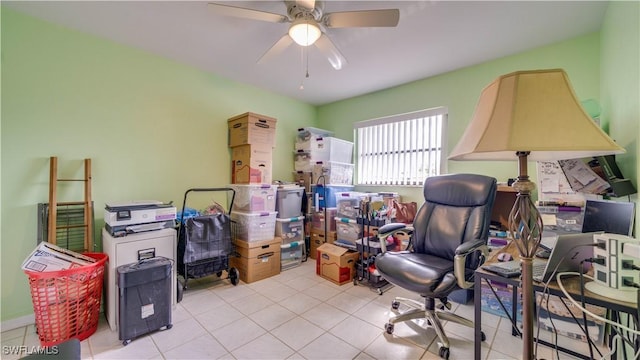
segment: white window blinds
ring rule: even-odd
[[[446,107],[426,110],[359,122],[354,125],[355,130],[357,158],[357,183],[361,185],[422,185],[427,177],[441,174],[443,159],[443,140],[445,136],[447,113]]]

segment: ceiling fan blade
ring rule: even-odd
[[[212,3],[208,3],[208,9],[216,14],[221,15],[247,19],[278,23],[288,22],[289,20],[286,16],[279,14],[244,8],[227,5]]]
[[[315,0],[296,0],[296,4],[298,7],[302,7],[311,10],[315,8]]]
[[[327,35],[323,33],[319,39],[315,43],[316,47],[327,57],[327,59],[334,69],[339,70],[343,68],[346,65],[347,61],[330,39],[329,39]]]
[[[370,10],[354,11],[327,13],[321,21],[329,28],[362,27],[396,27],[399,21],[399,9],[382,9],[380,10]]]
[[[269,49],[258,59],[257,64],[261,64],[279,55],[280,54],[293,43],[292,38],[287,34],[285,34]]]

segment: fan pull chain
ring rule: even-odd
[[[303,72],[304,70],[304,49],[305,48],[301,47],[301,65]],[[299,90],[304,90],[304,77],[302,77],[300,85]]]
[[[302,79],[300,85],[299,90],[304,90],[304,79],[309,77],[308,68],[308,58],[307,47],[301,47],[301,61],[302,69],[305,74],[305,75]],[[306,70],[305,67],[305,54],[306,56]]]

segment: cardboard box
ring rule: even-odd
[[[230,257],[230,267],[234,267],[238,269],[240,279],[246,283],[251,283],[257,281],[279,274],[281,270],[281,238],[277,237],[269,240],[254,242],[248,242],[241,240],[234,240],[235,250],[235,255]]]
[[[351,282],[355,273],[355,265],[359,258],[359,253],[329,243],[325,243],[318,247],[316,257],[316,274],[339,285]]]
[[[249,112],[228,119],[228,141],[229,147],[234,147],[242,145],[260,145],[267,146],[271,148],[275,147],[276,125],[277,119]]]
[[[243,145],[232,148],[231,160],[232,162],[232,184],[270,184],[272,181],[272,155],[273,151],[271,147],[262,145]]]
[[[60,247],[50,243],[42,242],[34,249],[30,255],[26,258],[22,264],[22,269],[35,272],[44,272],[66,270],[81,267],[95,263],[95,259]]]
[[[317,250],[322,244],[327,243],[333,243],[337,239],[335,231],[330,232],[329,238],[325,238],[324,231],[320,231],[312,228],[310,238],[310,246],[309,255],[312,259],[316,259]]]
[[[312,172],[308,171],[294,171],[293,173],[296,184],[297,182],[300,186],[304,187],[306,192],[311,192],[311,188],[312,184],[314,184],[313,176]]]

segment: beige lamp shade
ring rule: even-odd
[[[517,160],[516,151],[529,151],[528,160],[543,161],[580,158],[621,153],[626,151],[614,142],[587,114],[576,97],[567,75],[563,69],[519,71],[501,76],[483,89],[471,121],[448,159],[455,160]]]

